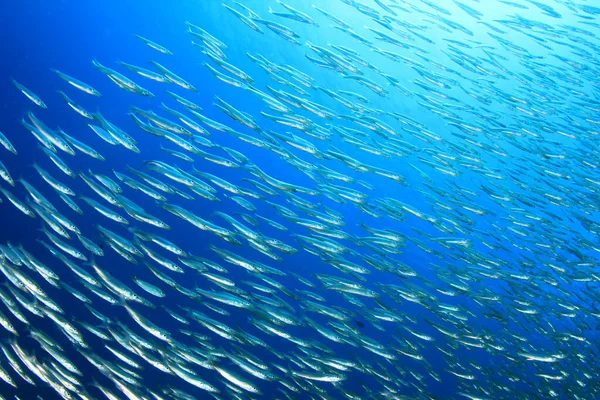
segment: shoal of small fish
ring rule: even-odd
[[[576,2],[492,1],[507,12],[503,20],[486,16],[487,1],[465,0],[440,3],[426,0],[339,0],[334,7],[276,1],[262,14],[237,1],[223,2],[220,17],[254,39],[306,58],[311,68],[302,68],[248,52],[246,62],[228,60],[228,51],[236,45],[190,19],[176,27],[213,77],[210,84],[177,73],[188,57],[139,34],[139,45],[155,49],[155,58],[142,66],[114,60],[93,60],[89,67],[131,96],[130,125],[118,126],[100,111],[111,100],[69,71],[56,70],[52,84],[81,127],[74,133],[43,122],[51,111],[25,80],[9,78],[32,105],[21,114],[22,131],[0,133],[1,160],[30,151],[39,152],[38,161],[18,179],[0,162],[2,206],[39,221],[36,247],[0,244],[2,350],[0,376],[5,385],[49,387],[61,398],[155,399],[232,398],[392,399],[433,397],[429,387],[447,385],[447,398],[490,399],[513,398],[599,398],[597,339],[599,286],[600,178],[598,156],[600,115],[598,18],[600,7]],[[210,237],[203,251],[183,246],[170,224],[178,223]],[[346,34],[346,43],[311,43],[294,30],[297,26]],[[112,169],[110,151],[97,151],[99,142],[130,151],[127,169]],[[307,274],[293,261],[301,255],[319,265],[315,274]],[[27,134],[37,149],[14,148],[11,138]],[[342,13],[370,19],[370,26],[353,26],[339,17]],[[263,110],[251,116],[237,97],[252,98]],[[147,159],[148,143],[160,143],[163,159]],[[237,95],[208,92],[217,80],[231,87]],[[75,100],[87,95],[97,98],[97,108],[87,110]],[[157,99],[152,109],[136,105],[137,95]],[[256,154],[276,154],[280,165],[265,164]],[[144,377],[147,369],[161,375],[160,386]],[[476,21],[477,33],[456,21],[465,18]],[[418,113],[398,113],[398,103],[410,104]],[[304,176],[302,180],[280,173],[291,167]],[[94,222],[84,229],[73,222],[82,216]],[[213,119],[197,102],[211,100]],[[238,207],[233,215],[220,210],[223,202]],[[121,261],[117,265],[103,261],[107,252]],[[260,214],[265,206],[277,213],[274,219]],[[394,64],[394,69],[376,65],[383,57]],[[90,319],[72,318],[76,308]],[[75,181],[85,186],[83,192],[71,189]],[[42,318],[55,329],[39,329]],[[251,75],[245,71],[249,65],[262,71]],[[427,123],[436,118],[443,122],[434,128]],[[205,213],[206,204],[214,204],[215,212]],[[131,198],[145,197],[144,207]]]

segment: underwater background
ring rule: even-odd
[[[599,212],[598,135],[600,105],[598,47],[600,5],[592,1],[413,0],[253,1],[78,1],[8,2],[0,15],[3,53],[0,69],[3,198],[0,207],[2,351],[0,393],[4,398],[93,398],[438,399],[598,399]],[[45,199],[38,198],[19,179],[34,187]],[[95,149],[104,159],[92,157],[84,149]]]

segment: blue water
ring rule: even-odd
[[[242,269],[222,261],[210,248],[212,244],[287,272],[286,277],[272,276],[297,297],[278,296],[294,307],[296,317],[302,322],[305,315],[325,327],[331,319],[303,310],[301,290],[313,290],[326,298],[326,305],[346,310],[351,328],[381,344],[397,358],[391,362],[360,347],[328,341],[308,325],[283,327],[291,336],[323,343],[339,358],[353,360],[386,376],[385,380],[365,371],[348,371],[346,380],[338,384],[315,382],[331,398],[383,398],[384,384],[409,398],[462,398],[460,392],[487,398],[550,398],[553,390],[559,398],[598,398],[596,313],[597,277],[587,283],[574,279],[592,276],[597,260],[595,228],[581,225],[582,218],[597,219],[595,186],[581,176],[599,180],[593,169],[574,174],[583,159],[595,163],[595,135],[582,136],[579,130],[567,131],[578,139],[569,139],[554,132],[568,130],[566,116],[588,127],[594,114],[577,103],[596,105],[598,65],[573,55],[572,48],[545,41],[546,49],[523,35],[525,22],[513,30],[496,22],[516,15],[557,27],[578,26],[595,36],[599,28],[581,22],[597,20],[591,9],[575,12],[557,1],[551,5],[561,18],[546,14],[532,2],[522,2],[527,9],[514,8],[500,2],[468,2],[483,13],[482,19],[506,31],[501,37],[529,50],[532,58],[516,57],[487,34],[490,30],[449,1],[438,2],[452,13],[446,16],[416,0],[401,4],[429,11],[398,14],[409,24],[429,26],[425,33],[430,42],[413,38],[408,43],[449,70],[444,71],[428,65],[426,70],[450,76],[454,82],[440,107],[457,114],[462,123],[485,130],[474,137],[488,147],[478,149],[477,162],[505,178],[497,181],[471,169],[449,142],[459,143],[456,126],[421,105],[426,91],[413,83],[420,75],[406,63],[393,62],[331,26],[332,22],[313,9],[308,1],[289,2],[319,23],[317,27],[269,16],[269,6],[284,11],[276,2],[246,1],[246,5],[265,18],[287,25],[300,35],[301,46],[288,43],[263,27],[264,35],[251,31],[217,1],[73,1],[55,2],[28,1],[4,5],[0,25],[3,40],[0,73],[1,112],[0,129],[20,151],[17,157],[2,150],[0,158],[15,179],[23,175],[80,228],[84,235],[100,244],[97,223],[129,238],[131,234],[78,200],[85,215],[72,213],[30,165],[37,163],[78,193],[99,200],[80,179],[73,180],[61,174],[36,145],[35,139],[19,123],[29,109],[52,129],[58,127],[99,151],[107,160],[60,154],[73,170],[111,175],[130,166],[143,170],[144,160],[161,160],[186,169],[190,166],[160,150],[161,145],[174,150],[176,146],[140,130],[127,114],[132,106],[153,110],[168,118],[160,104],[177,105],[163,90],[172,90],[203,107],[202,114],[244,133],[257,135],[213,107],[215,95],[254,117],[264,131],[293,132],[314,143],[323,153],[333,146],[364,163],[398,173],[405,178],[405,185],[372,173],[361,174],[338,161],[315,158],[287,147],[301,159],[371,183],[373,192],[359,185],[325,180],[367,193],[371,204],[377,199],[393,198],[439,220],[457,216],[443,209],[459,200],[488,211],[482,216],[462,211],[453,234],[441,232],[434,225],[404,211],[404,221],[369,216],[349,201],[339,205],[323,196],[300,196],[308,201],[333,208],[344,216],[343,232],[355,237],[373,236],[360,226],[399,231],[408,238],[401,254],[390,255],[391,260],[408,265],[418,277],[403,277],[373,269],[364,282],[342,273],[301,248],[292,234],[308,235],[312,232],[283,218],[264,201],[248,198],[257,208],[256,213],[288,226],[284,233],[261,222],[255,229],[300,249],[277,263],[246,245],[236,247],[165,212],[150,198],[123,185],[127,197],[170,225],[170,231],[160,231],[130,219],[130,224],[166,237],[191,254],[214,260],[228,269],[228,277],[244,290],[252,291],[243,281],[261,282]],[[314,85],[333,90],[349,90],[368,97],[370,108],[400,113],[424,125],[442,139],[428,143],[404,133],[402,138],[419,149],[403,157],[382,157],[359,150],[336,135],[322,142],[262,117],[261,111],[273,114],[255,95],[217,80],[204,65],[209,59],[190,43],[186,19],[227,44],[227,60],[253,77],[255,86],[269,94],[265,85],[295,93],[274,81],[245,54],[261,54],[273,63],[291,65],[314,78]],[[225,318],[160,283],[141,263],[133,266],[104,245],[105,256],[96,259],[99,265],[149,299],[130,279],[134,276],[162,286],[168,296],[152,302],[172,308],[192,307],[236,329],[252,333],[267,342],[271,349],[247,349],[267,365],[278,364],[297,371],[289,356],[302,354],[292,342],[260,332],[251,322],[252,312],[222,305],[232,314]],[[394,76],[409,90],[406,96],[367,68],[361,67],[367,77],[383,85],[389,93],[384,98],[335,71],[318,68],[304,56],[318,57],[304,43],[349,46],[385,73]],[[37,242],[42,219],[25,217],[4,199],[0,209],[0,243],[21,244],[74,287],[81,288],[74,275]],[[212,142],[239,150],[270,176],[303,187],[316,188],[316,182],[271,151],[252,146],[228,134],[210,129]],[[583,82],[574,92],[534,90],[556,100],[533,118],[503,100],[508,96],[535,99],[526,83],[536,68],[546,77],[567,87],[564,71]],[[404,318],[401,322],[376,321],[368,313],[378,305],[373,299],[358,297],[365,307],[354,306],[339,293],[321,287],[315,273],[352,279],[381,294],[377,301]],[[137,140],[140,154],[103,142],[86,125],[90,122],[72,111],[56,91],[61,90],[90,112],[97,111]],[[412,49],[402,49],[376,40],[364,26],[384,28],[343,1],[314,1],[315,5],[336,15],[379,46],[427,65]],[[74,349],[48,318],[31,317],[32,325],[62,343],[69,358],[84,372],[81,381],[94,399],[102,396],[90,383],[95,379],[118,394],[118,390]],[[441,50],[447,50],[449,38],[478,48],[462,50],[481,60],[484,47],[503,57],[503,71],[489,62],[480,65],[497,75],[477,75],[452,62]],[[190,201],[174,196],[169,201],[225,228],[229,225],[213,212],[249,213],[219,191],[219,203],[200,198]],[[121,61],[151,69],[153,59],[196,86],[196,93],[140,77],[115,63]],[[189,329],[208,336],[217,348],[232,352],[232,344],[195,323],[179,326],[163,309],[147,310],[137,307],[146,317],[191,345],[176,329]],[[99,323],[82,304],[65,291],[52,287],[36,277],[48,295],[63,307],[69,320]],[[143,384],[156,392],[170,385],[200,399],[207,393],[144,364]],[[92,59],[121,72],[157,96],[153,99],[121,90],[92,65]],[[194,167],[258,192],[242,178],[254,178],[243,168],[224,168],[196,156]],[[55,399],[56,393],[44,383],[32,388],[9,370],[18,383],[18,390],[2,384],[0,393],[8,397]],[[122,307],[111,306],[90,294],[95,309],[143,334]],[[184,275],[170,274],[185,288],[220,289],[190,269]],[[49,69],[55,68],[100,90],[100,99],[79,92]],[[421,160],[435,160],[434,152],[455,156],[451,163],[458,177],[443,174]],[[352,112],[319,90],[309,89],[311,100],[345,116]],[[461,341],[501,345],[503,350],[460,345],[431,326],[429,320],[460,334]],[[388,294],[382,285],[397,285],[407,291],[424,293],[421,306]],[[48,357],[27,334],[27,327],[14,320],[21,334],[17,341],[42,361]],[[11,76],[37,94],[49,106],[46,111],[35,106],[10,83]],[[283,398],[284,385],[252,378],[265,398]],[[527,362],[519,353],[566,355],[557,364]],[[498,133],[489,120],[513,130],[534,130],[543,140]],[[449,19],[472,31],[472,35],[431,24],[433,14]],[[445,247],[431,239],[451,236],[471,240],[472,248]],[[590,69],[579,76],[551,54],[577,59]],[[114,361],[100,339],[84,331],[91,351]],[[368,131],[341,119],[327,121],[305,111],[296,111],[324,127],[336,124]],[[485,194],[482,185],[511,193],[512,203],[504,205]],[[543,225],[530,221],[526,229],[511,222],[522,212],[551,221]],[[172,50],[173,56],[162,55],[134,37],[138,33]],[[199,376],[225,391],[217,372],[195,368]],[[344,239],[338,241],[359,254],[375,255],[373,250]],[[475,88],[490,99],[487,105],[468,96],[461,88]],[[544,166],[574,178],[560,181],[540,174]],[[446,316],[439,304],[458,307],[464,322]],[[561,197],[560,205],[540,204],[540,191]],[[576,306],[575,317],[561,316],[560,302]],[[320,398],[316,389],[289,394],[294,398]],[[561,370],[568,372],[560,382],[543,379],[535,374],[559,375]],[[294,210],[283,194],[265,198]],[[399,131],[403,126],[391,117],[374,115]],[[1,183],[24,201],[27,192],[18,183],[15,189]],[[421,355],[421,362],[397,353],[397,347]],[[587,49],[597,54],[597,37],[580,35],[589,41]],[[566,161],[547,160],[543,153],[566,154]],[[291,272],[315,282],[316,288],[305,287]],[[404,328],[432,337],[433,341],[419,340]],[[446,281],[466,284],[468,291],[454,290]],[[536,309],[536,316],[514,311],[519,307]],[[458,378],[448,371],[474,376],[474,381]],[[368,267],[359,257],[345,254],[348,259]],[[456,296],[446,296],[435,289],[456,291]],[[426,172],[430,180],[417,173],[411,164]],[[484,296],[499,296],[499,301],[480,300]],[[526,238],[507,228],[526,230]],[[223,366],[243,374],[227,360]],[[530,280],[518,280],[514,275],[528,275]]]

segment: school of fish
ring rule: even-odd
[[[486,19],[487,0],[451,0],[448,8],[430,0],[340,0],[330,9],[306,2],[270,1],[268,14],[236,1],[224,0],[219,17],[256,41],[281,47],[308,60],[308,69],[247,52],[246,63],[230,61],[227,53],[238,44],[190,19],[177,27],[214,78],[209,84],[178,73],[178,64],[188,61],[151,35],[136,35],[140,46],[148,45],[156,55],[144,67],[117,60],[92,60],[88,67],[130,97],[129,125],[113,123],[101,110],[110,102],[101,89],[78,79],[76,71],[61,71],[48,64],[57,79],[50,82],[82,128],[72,133],[44,122],[51,109],[25,79],[6,77],[31,102],[20,116],[22,131],[0,133],[0,161],[33,150],[41,156],[20,178],[0,162],[2,209],[39,221],[35,248],[9,242],[1,245],[0,376],[3,385],[49,387],[60,399],[163,399],[431,399],[431,386],[446,387],[446,398],[489,399],[600,398],[598,335],[600,286],[598,234],[600,230],[600,106],[599,7],[577,1],[493,0],[510,18]],[[344,44],[310,42],[297,32],[297,28],[340,31],[348,38]],[[197,230],[204,244],[192,249],[183,245],[174,224]],[[129,150],[128,168],[113,170],[107,144]],[[294,260],[301,256],[319,266],[316,273],[305,273]],[[263,111],[251,116],[237,98],[253,99]],[[352,26],[341,15],[368,17],[371,26]],[[210,92],[217,80],[231,87],[236,96]],[[16,136],[29,135],[32,150],[12,145]],[[86,109],[77,102],[84,96],[96,97],[97,109]],[[458,13],[480,26],[476,33],[459,22]],[[161,159],[147,159],[148,145],[165,153]],[[152,109],[135,105],[140,95],[154,100]],[[257,154],[275,154],[280,164],[264,163]],[[415,113],[399,113],[398,103],[410,104]],[[219,111],[219,119],[206,117],[206,105]],[[396,65],[391,69],[376,65],[384,58]],[[74,222],[83,217],[94,222],[84,227]],[[108,251],[120,262],[105,262]],[[54,329],[39,329],[41,318]],[[260,215],[267,207],[277,218]],[[87,190],[72,190],[75,181]],[[525,10],[540,19],[524,18]],[[261,73],[247,73],[249,64]]]

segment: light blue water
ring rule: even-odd
[[[76,173],[90,171],[110,175],[129,166],[144,170],[144,160],[160,160],[190,171],[190,166],[160,150],[160,146],[179,150],[171,143],[140,130],[128,114],[133,105],[169,117],[160,103],[185,111],[164,90],[171,90],[201,105],[203,115],[259,139],[261,135],[229,118],[213,105],[216,96],[255,118],[263,131],[291,132],[318,147],[317,158],[280,141],[278,145],[316,167],[323,166],[371,185],[375,190],[318,176],[317,182],[276,152],[247,144],[232,135],[208,128],[212,142],[238,150],[269,175],[287,183],[318,190],[317,197],[295,193],[324,213],[328,207],[343,215],[345,239],[334,239],[351,250],[343,257],[370,270],[369,275],[344,274],[327,263],[332,254],[317,256],[303,249],[294,236],[316,233],[281,216],[265,199],[289,208],[303,218],[316,219],[293,205],[285,192],[259,200],[246,196],[259,214],[289,227],[285,233],[262,222],[251,228],[300,250],[275,262],[247,245],[235,246],[166,212],[152,199],[123,185],[127,197],[171,226],[166,232],[130,219],[130,226],[165,236],[189,253],[216,261],[228,269],[228,276],[258,304],[257,293],[246,281],[269,286],[239,267],[227,263],[211,250],[211,244],[286,272],[286,276],[270,276],[286,287],[276,295],[293,307],[293,314],[301,326],[280,326],[289,335],[316,344],[306,355],[295,343],[260,331],[253,322],[265,316],[253,310],[223,306],[231,315],[223,317],[158,281],[142,263],[133,266],[103,244],[105,256],[95,259],[101,267],[150,299],[130,278],[137,277],[161,286],[168,296],[153,301],[157,309],[134,308],[188,346],[199,346],[177,330],[187,329],[206,336],[218,352],[238,352],[233,344],[193,321],[189,327],[177,323],[159,306],[200,311],[238,331],[254,334],[268,344],[268,349],[238,344],[296,389],[250,376],[225,358],[215,357],[216,363],[253,381],[262,395],[241,394],[242,398],[396,398],[465,398],[597,398],[597,249],[597,149],[598,104],[597,19],[592,3],[551,2],[552,12],[535,2],[463,2],[482,14],[475,19],[450,0],[437,2],[438,10],[421,1],[387,2],[397,15],[369,1],[382,22],[343,1],[314,1],[314,5],[335,15],[372,44],[371,48],[346,34],[304,0],[288,3],[311,16],[319,27],[269,15],[269,9],[286,12],[277,2],[248,1],[244,3],[265,19],[284,24],[299,35],[299,45],[290,44],[261,24],[264,34],[252,31],[218,2],[64,1],[53,3],[32,1],[7,5],[0,19],[4,62],[0,64],[2,115],[0,129],[18,149],[18,157],[2,150],[0,159],[14,178],[25,177],[80,228],[85,236],[101,244],[97,223],[131,239],[128,229],[109,221],[75,198],[85,214],[74,214],[30,166],[36,162],[79,194],[101,201],[81,180],[65,177],[36,146],[35,138],[19,124],[29,109],[52,129],[60,128],[101,152],[106,161],[58,153]],[[266,119],[260,112],[275,115],[255,94],[217,80],[203,63],[217,67],[191,40],[185,21],[198,25],[227,45],[226,60],[254,78],[254,87],[272,96],[266,85],[325,106],[336,115],[331,120],[285,104],[332,134],[326,141]],[[42,219],[25,217],[2,198],[0,243],[22,244],[72,286],[85,291],[75,275],[37,243]],[[41,362],[49,357],[26,333],[33,326],[64,345],[66,355],[83,371],[80,380],[93,399],[102,394],[89,384],[95,379],[115,393],[120,392],[71,345],[48,318],[31,317],[29,328],[3,309],[20,332],[17,342]],[[306,56],[322,60],[307,42],[334,51],[335,44],[354,49],[371,68],[352,61],[368,79],[384,87],[388,94],[381,97],[347,76],[351,73],[317,67]],[[140,154],[103,142],[86,125],[91,122],[74,113],[56,91],[61,89],[89,112],[97,111],[137,140]],[[219,188],[219,202],[170,196],[167,200],[223,227],[235,230],[214,212],[219,211],[241,220],[238,213],[255,214],[240,207]],[[305,317],[330,330],[335,319],[306,310],[305,289],[325,297],[323,304],[343,310],[349,319],[340,344],[326,338],[310,326]],[[136,393],[147,396],[171,386],[203,399],[207,393],[130,355],[144,366]],[[340,372],[317,361],[330,356],[358,362],[339,384],[304,380],[273,365],[299,372],[302,358],[326,372]],[[311,77],[313,86],[305,96],[273,79],[247,56],[260,54],[276,65],[290,65]],[[153,70],[153,59],[194,85],[198,92],[148,80],[116,64],[118,60]],[[87,309],[63,289],[54,288],[24,268],[64,310],[67,320],[98,323]],[[195,168],[257,192],[244,178],[257,179],[247,168],[224,168],[192,154]],[[362,307],[320,283],[319,274],[348,279],[378,293],[377,300],[354,295]],[[164,355],[170,348],[141,330],[122,307],[109,305],[87,291],[95,309],[153,341]],[[157,97],[143,97],[120,89],[91,64],[94,59],[134,80]],[[328,184],[341,185],[368,194],[365,205],[380,217],[375,218],[350,201],[334,202],[323,194]],[[26,398],[57,396],[47,384],[28,385],[2,360],[19,388],[2,387],[1,394]],[[361,226],[392,230],[405,236],[400,253],[385,253],[386,246],[366,244],[370,234]],[[368,98],[370,112],[353,112],[318,88],[352,91]],[[341,152],[365,164],[402,175],[403,184],[371,172],[359,173],[327,152]],[[223,290],[189,268],[177,275],[162,269],[184,287]],[[361,130],[377,155],[359,148],[334,131],[335,126]],[[100,90],[102,98],[91,97],[62,81],[50,68],[58,69]],[[220,388],[220,399],[234,396],[217,372],[189,365],[201,378]],[[90,353],[117,362],[100,339],[84,330]],[[375,118],[395,130],[397,136],[351,122],[346,116]],[[38,95],[49,106],[45,111],[34,105],[11,84],[11,76]],[[367,263],[371,256],[393,269],[409,266],[416,277],[375,269]],[[163,55],[135,38],[137,33],[172,50],[173,56]],[[372,312],[383,306],[402,321],[379,321]],[[426,129],[427,137],[387,113],[401,114]],[[361,339],[376,341],[393,361],[366,349]],[[405,142],[402,156],[383,150],[394,138]],[[367,26],[397,38],[404,47],[382,41]],[[468,239],[470,246],[440,245],[439,238]],[[406,58],[395,62],[376,52],[380,48]],[[381,73],[397,78],[405,92],[392,87]],[[382,204],[398,200],[396,218]],[[26,190],[2,185],[25,201]],[[533,361],[523,354],[551,357],[553,362]],[[292,274],[300,275],[317,285],[309,289]],[[227,153],[201,148],[226,158]],[[444,336],[432,323],[451,333]]]

